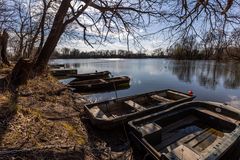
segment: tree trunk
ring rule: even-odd
[[[7,47],[9,35],[8,34],[5,29],[3,32],[1,44],[2,47],[1,52],[1,56],[3,63],[9,66],[10,64],[8,60],[6,54],[7,56]]]
[[[32,76],[32,71],[33,63],[28,59],[26,59],[20,58],[12,71],[12,73],[8,76],[8,80],[9,82],[7,87],[13,91],[19,86],[26,83],[30,76]]]
[[[40,74],[44,72],[45,70],[51,55],[56,47],[59,40],[66,27],[66,24],[64,23],[64,19],[70,6],[70,4],[71,0],[65,0],[63,1],[62,1],[54,20],[52,28],[46,41],[38,57],[33,69],[36,74]]]

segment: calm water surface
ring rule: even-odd
[[[197,97],[196,100],[206,100],[217,101],[227,103],[240,108],[240,63],[235,63],[231,62],[225,63],[218,63],[214,61],[180,61],[160,59],[82,59],[66,60],[58,59],[56,60],[52,60],[51,63],[64,64],[69,68],[77,68],[79,73],[87,73],[91,72],[108,70],[115,76],[121,76],[126,75],[131,78],[131,87],[127,89],[117,91],[117,96],[119,97],[137,94],[152,91],[166,89],[173,89],[185,92],[192,90]],[[93,101],[97,101],[115,98],[115,92],[106,92],[104,93],[100,93],[88,95],[86,96]]]

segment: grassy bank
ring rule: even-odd
[[[11,93],[7,91],[0,94],[0,159],[83,159],[133,159],[132,151],[125,133],[122,129],[111,131],[101,131],[91,126],[87,118],[84,114],[83,105],[88,102],[80,94],[74,93],[63,85],[50,75],[47,74],[29,81],[28,84],[24,85],[19,88],[17,93]]]

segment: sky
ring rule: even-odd
[[[105,42],[102,44],[98,44],[93,45],[93,48],[85,43],[84,42],[83,40],[79,39],[75,39],[68,42],[64,41],[59,43],[61,44],[58,45],[59,48],[65,48],[63,47],[70,48],[75,48],[80,50],[81,51],[85,51],[104,50],[118,50],[123,49],[121,50],[126,50],[128,49],[127,42],[123,40],[124,41],[118,41],[118,40],[111,42]],[[164,41],[164,39],[165,38],[161,37],[154,36],[154,38],[149,40],[150,39],[144,40],[140,40],[142,47],[135,46],[135,45],[131,43],[131,39],[130,42],[130,50],[135,52],[140,51],[146,50],[147,52],[151,52],[151,51],[160,47],[163,48],[167,48],[170,42],[168,41]]]

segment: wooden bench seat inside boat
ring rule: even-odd
[[[220,119],[224,121],[227,121],[231,123],[239,124],[240,122],[240,121],[235,120],[230,117],[228,117],[224,115],[222,115],[218,113],[214,112],[201,108],[197,109],[198,111],[212,116],[213,117]]]
[[[101,109],[97,106],[95,106],[91,108],[91,112],[93,115],[94,116],[98,118],[107,119],[108,119],[108,118],[102,110],[101,112]]]
[[[156,94],[154,95],[153,95],[150,97],[156,100],[161,102],[162,103],[167,103],[172,102],[174,101],[163,97]]]
[[[137,110],[138,111],[142,111],[146,109],[147,108],[145,108],[139,104],[131,100],[128,100],[123,102]]]
[[[140,127],[139,128],[140,133],[141,132],[143,136],[155,133],[155,132],[159,132],[162,128],[158,125],[156,123],[152,122],[153,123],[148,123]]]
[[[106,83],[107,83],[107,81],[103,79],[99,79],[101,82]]]
[[[177,95],[176,92],[172,91],[167,91],[167,93],[166,97],[168,98],[168,97],[172,99],[170,100],[176,100],[184,98],[182,97],[187,97],[187,95],[180,93],[178,91]]]
[[[181,145],[179,146],[172,151],[171,154],[174,155],[179,159],[183,159],[184,156],[184,160],[199,160],[201,158],[199,154],[198,154],[187,147],[183,145]]]

